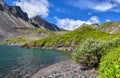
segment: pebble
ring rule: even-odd
[[[97,78],[98,75],[97,70],[94,69],[82,70],[80,65],[74,64],[72,60],[68,60],[66,61],[65,61],[58,63],[55,64],[47,67],[41,70],[37,73],[32,76],[31,78]]]

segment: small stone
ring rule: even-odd
[[[48,78],[53,78],[53,76],[49,76]]]
[[[86,78],[86,76],[82,76],[79,78]]]

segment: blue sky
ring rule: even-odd
[[[10,5],[16,5],[21,7],[23,11],[27,12],[30,18],[34,17],[35,15],[39,15],[48,21],[57,25],[62,28],[70,30],[73,30],[77,28],[83,24],[85,23],[90,24],[96,23],[100,24],[105,22],[116,21],[120,21],[120,0],[4,0]]]

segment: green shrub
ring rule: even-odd
[[[105,49],[105,43],[103,41],[91,39],[87,39],[86,41],[81,44],[78,48],[76,48],[75,52],[72,53],[72,57],[73,59],[76,63],[85,64],[86,66],[90,66],[93,65],[93,66],[98,64],[99,60],[100,60],[101,56]]]
[[[115,48],[119,47],[120,43],[120,38],[114,38],[116,39],[106,41],[105,43],[105,41],[90,39],[88,39],[80,45],[79,44],[79,48],[78,46],[75,51],[72,53],[72,57],[73,59],[76,63],[85,64],[87,66],[91,66],[89,67],[93,66],[91,67],[95,66],[94,67],[99,65],[101,57],[108,53],[109,51]]]
[[[120,48],[113,50],[103,57],[101,60],[99,72],[99,78],[120,78]]]

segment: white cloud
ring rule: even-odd
[[[94,5],[96,6],[92,8],[91,6],[91,8],[99,11],[103,11],[103,12],[111,9],[115,6],[117,5],[113,4],[112,4],[108,2],[103,2],[103,3],[96,5]]]
[[[110,10],[115,7],[118,5],[115,3],[110,3],[112,2],[105,0],[107,1],[103,1],[91,0],[75,0],[73,1],[71,0],[70,5],[74,6],[81,9],[92,9],[92,10],[104,12]]]
[[[106,19],[106,22],[111,22],[111,20],[110,19]]]
[[[98,23],[96,24],[100,23],[100,22],[97,16],[93,16],[87,21],[93,24]]]
[[[48,16],[49,9],[47,8],[49,8],[49,4],[48,0],[20,0],[13,2],[16,4],[14,5],[20,6],[22,10],[28,14],[29,18],[33,17],[37,15],[41,15],[40,16],[44,17]]]
[[[114,0],[119,3],[120,3],[120,0]]]
[[[64,29],[69,30],[73,30],[80,27],[81,25],[86,24],[91,24],[100,23],[98,19],[98,17],[94,16],[92,16],[89,20],[85,21],[79,20],[69,19],[71,18],[60,19],[56,17],[54,17],[57,21],[57,26]]]

